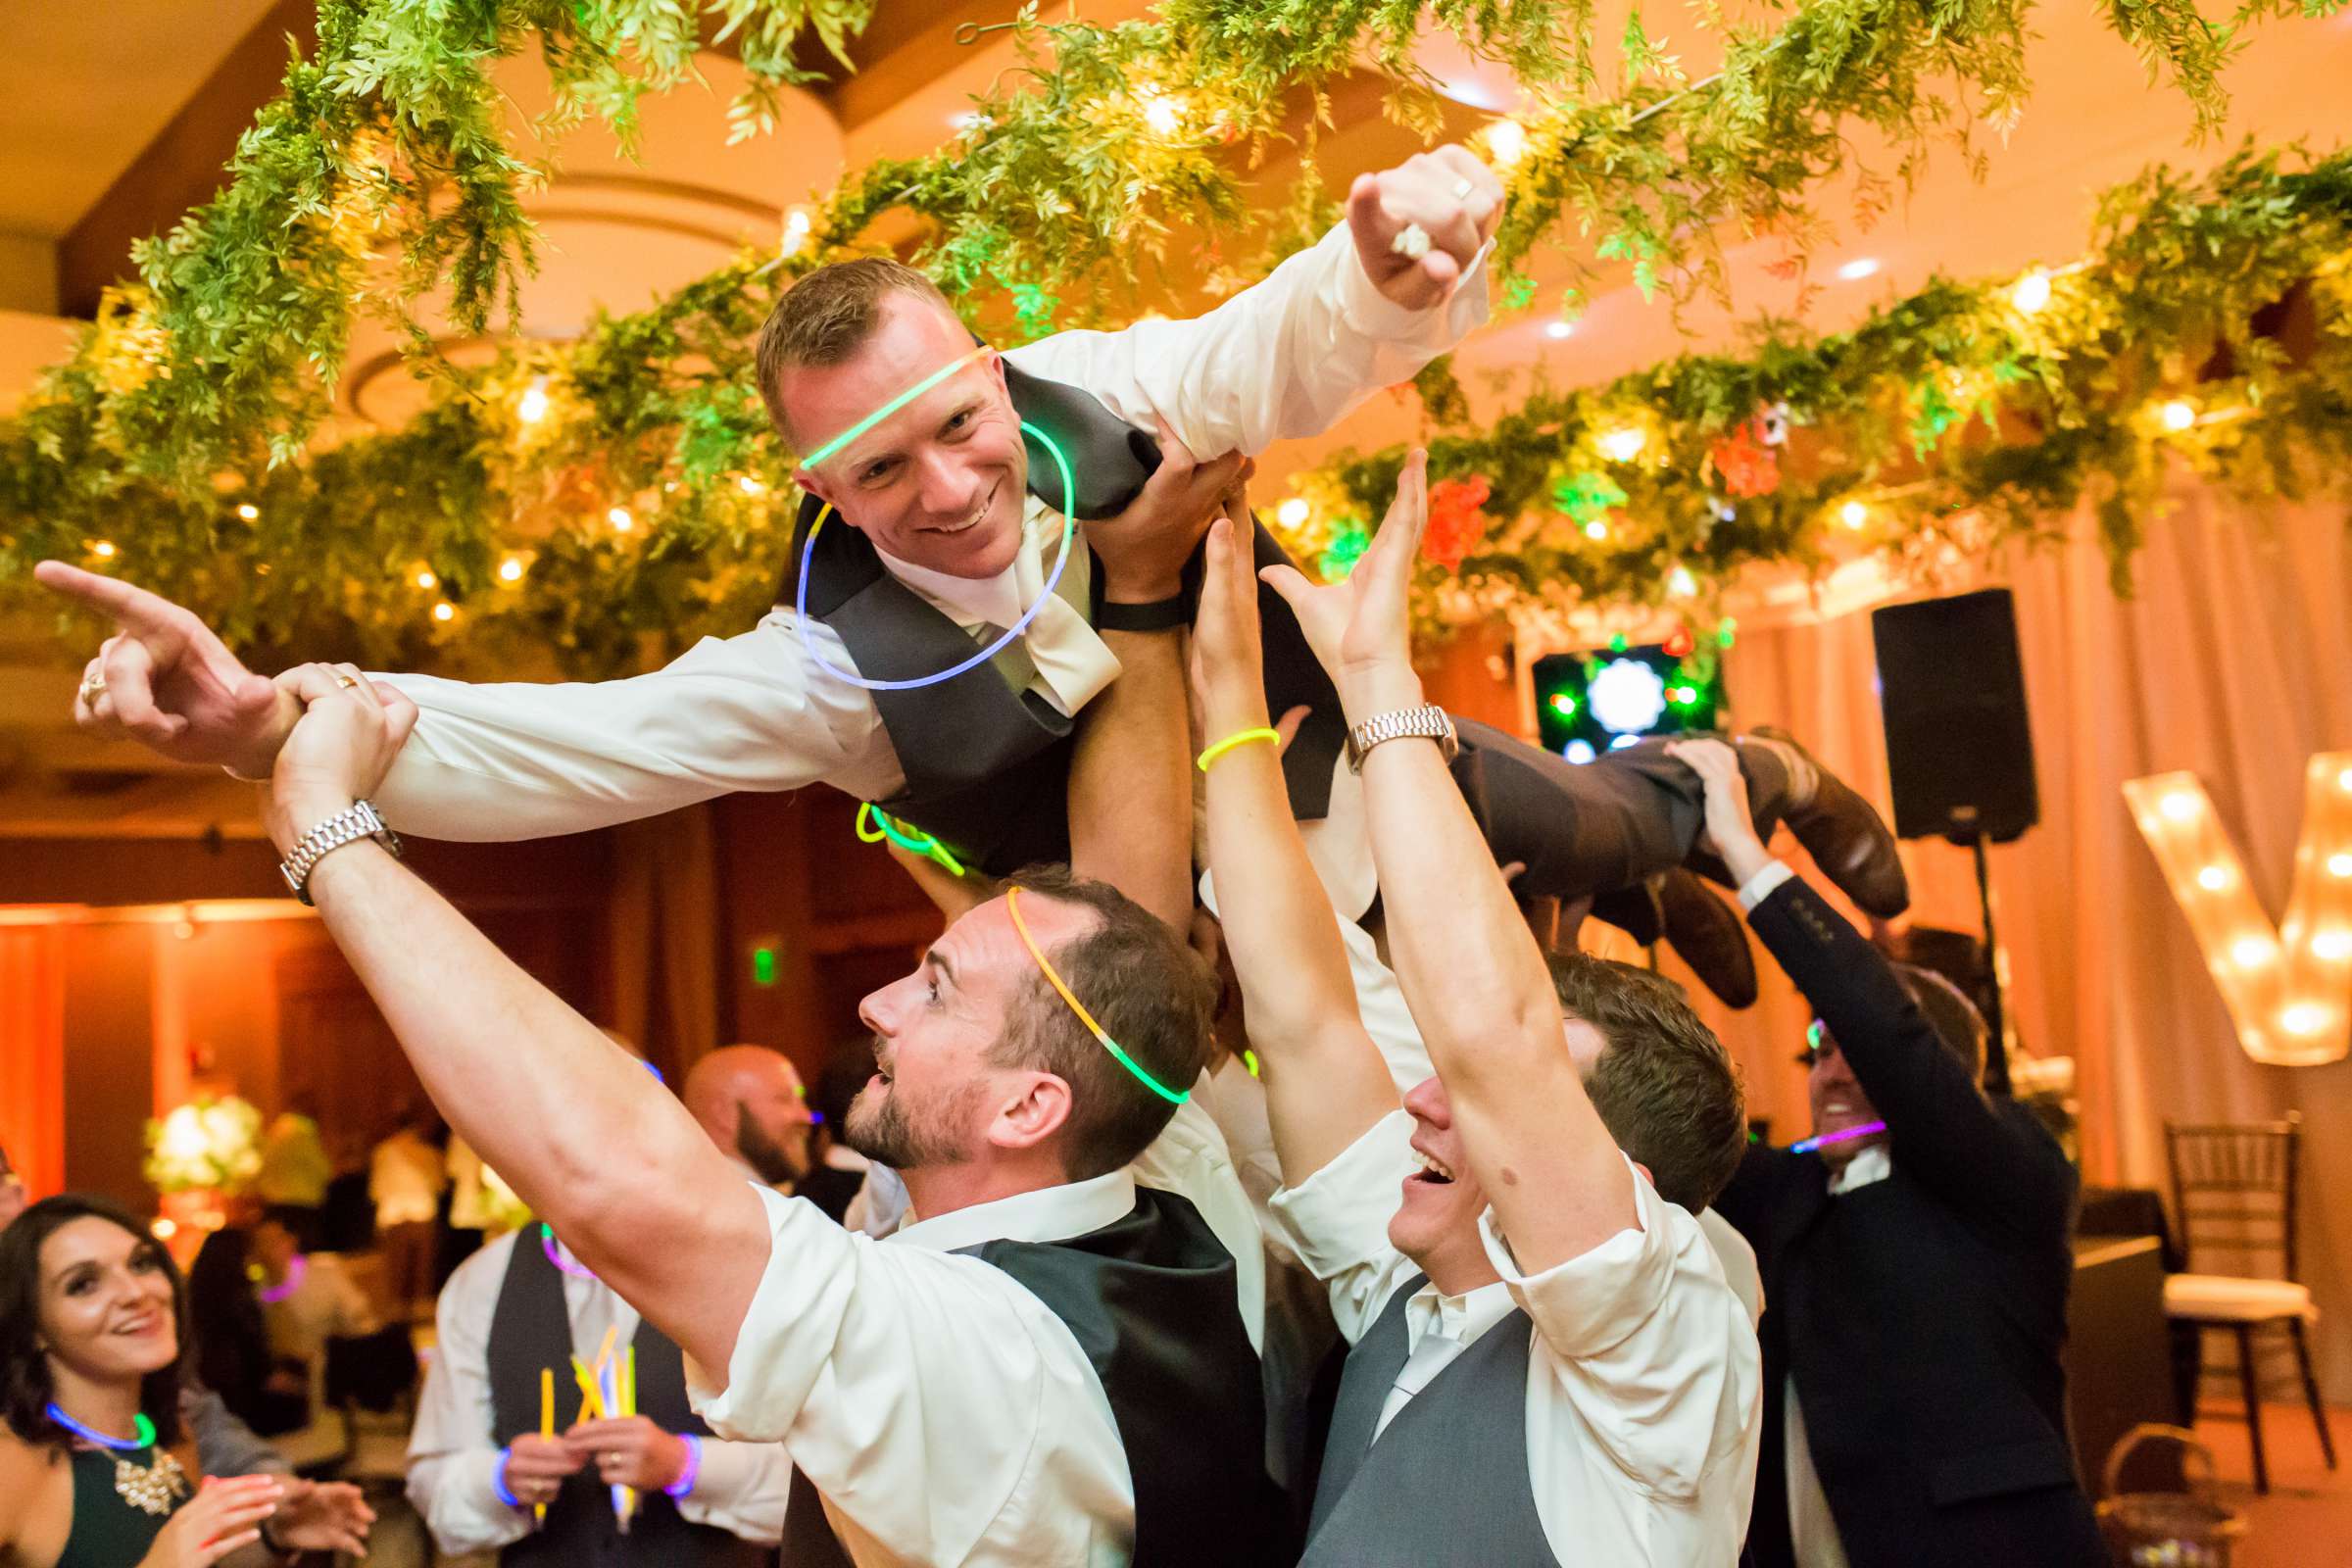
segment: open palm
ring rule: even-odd
[[[1314,585],[1294,567],[1281,565],[1265,568],[1263,578],[1291,605],[1315,655],[1335,679],[1398,661],[1410,662],[1408,600],[1413,567],[1426,520],[1426,450],[1413,449],[1399,474],[1396,495],[1377,534],[1348,577],[1330,584]]]

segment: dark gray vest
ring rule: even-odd
[[[1067,861],[1066,789],[1073,722],[1034,694],[1013,689],[992,662],[916,690],[871,693],[907,783],[903,793],[877,807],[936,836],[964,862],[1001,876],[1032,863]],[[858,673],[870,679],[908,679],[953,666],[974,652],[970,635],[889,573],[863,533],[836,522],[819,533],[809,565],[808,613],[840,635]],[[1159,461],[1156,445],[1083,390],[1025,374],[1006,364],[1006,385],[1021,418],[1047,431],[1070,459],[1076,496],[1065,506],[1058,468],[1034,441],[1029,442],[1029,489],[1049,506],[1085,521],[1115,515],[1131,502]],[[1338,698],[1284,600],[1261,584],[1259,599],[1269,712],[1278,717],[1294,706],[1311,710],[1283,760],[1293,810],[1301,820],[1321,819],[1346,728]],[[795,604],[803,550],[820,504],[804,499],[779,604]],[[1260,567],[1288,560],[1261,524],[1253,548]],[[1201,561],[1197,554],[1184,574],[1187,597],[1197,594]],[[1100,576],[1087,611],[1092,619],[1100,604]]]
[[[688,1523],[670,1498],[658,1493],[643,1496],[627,1536],[616,1529],[609,1493],[590,1466],[565,1480],[543,1524],[500,1554],[501,1566],[644,1565],[648,1568],[774,1568],[775,1551],[710,1526]],[[544,1253],[535,1225],[518,1234],[495,1308],[485,1352],[494,1412],[494,1441],[503,1447],[517,1436],[538,1433],[540,1422],[540,1370],[551,1367],[555,1374],[559,1433],[576,1416],[578,1396],[569,1369],[573,1350],[561,1275]],[[641,1322],[635,1338],[638,1410],[668,1432],[709,1436],[709,1429],[689,1408],[679,1348],[650,1324]]]
[[[1189,1200],[1165,1192],[1139,1187],[1137,1204],[1122,1220],[1080,1237],[1056,1243],[994,1242],[958,1250],[1006,1272],[1067,1326],[1103,1386],[1129,1465],[1136,1504],[1136,1543],[1131,1568],[1247,1568],[1266,1561],[1278,1535],[1274,1494],[1263,1467],[1264,1426],[1259,1369],[1238,1307],[1235,1262]],[[818,1492],[796,1468],[784,1533],[784,1568],[847,1568],[848,1557],[826,1524]],[[1017,1432],[972,1433],[978,1443],[1020,1441]]]
[[[1308,1545],[1298,1568],[1425,1568],[1432,1564],[1474,1564],[1486,1568],[1558,1568],[1538,1514],[1529,1468],[1526,1410],[1532,1322],[1523,1311],[1512,1311],[1466,1348],[1403,1407],[1374,1443],[1379,1413],[1409,1356],[1404,1308],[1427,1278],[1418,1274],[1399,1287],[1346,1360],[1313,1506]]]

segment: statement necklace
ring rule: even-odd
[[[49,1419],[91,1446],[110,1451],[115,1455],[115,1490],[125,1502],[151,1515],[169,1515],[190,1491],[184,1471],[172,1455],[157,1446],[157,1434],[151,1419],[142,1411],[135,1418],[133,1438],[117,1439],[82,1424],[52,1401],[45,1409]],[[153,1459],[146,1466],[135,1463],[126,1455],[142,1449],[153,1449]]]

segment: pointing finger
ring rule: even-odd
[[[185,634],[176,621],[177,607],[160,596],[123,581],[52,561],[37,564],[34,570],[36,581],[114,619],[122,629],[141,638],[158,638],[175,642]]]

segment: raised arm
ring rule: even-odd
[[[1197,453],[1259,452],[1278,439],[1319,434],[1373,392],[1409,378],[1486,320],[1488,308],[1483,250],[1500,216],[1501,184],[1476,157],[1456,145],[1415,155],[1399,168],[1360,177],[1349,192],[1348,221],[1283,263],[1273,274],[1197,318],[1142,321],[1117,332],[1070,331],[1007,352],[1007,360],[1025,371],[1083,387],[1131,423],[1150,429],[1155,416],[1165,418]],[[1432,244],[1418,259],[1399,254],[1393,243],[1407,225],[1419,225]]]
[[[1583,1254],[1639,1221],[1626,1162],[1589,1101],[1562,1037],[1561,1014],[1544,963],[1435,743],[1406,738],[1375,746],[1362,763],[1367,818],[1385,906],[1391,956],[1446,1095],[1471,1163],[1523,1272],[1531,1275]],[[1350,725],[1424,704],[1420,682],[1412,667],[1405,600],[1426,515],[1426,454],[1415,452],[1400,478],[1396,502],[1351,576],[1318,589],[1289,568],[1274,568],[1268,577],[1298,612],[1301,625],[1336,678]]]
[[[1697,741],[1671,748],[1705,780],[1706,833],[1742,891],[1751,926],[1822,1021],[1886,1125],[1893,1152],[1905,1170],[1962,1210],[2047,1223],[2053,1199],[2073,1178],[2059,1146],[2029,1115],[1984,1094],[1957,1054],[1946,1048],[1902,984],[1889,960],[1764,845],[1754,832],[1737,760],[1722,742]]]
[[[673,1098],[650,1085],[640,1064],[504,956],[436,893],[371,841],[328,853],[313,869],[309,890],[328,930],[392,1027],[423,1084],[452,1126],[594,1270],[707,1369],[726,1368],[747,1307],[768,1259],[767,1227],[755,1193]],[[308,710],[277,758],[265,809],[266,824],[281,851],[375,789],[415,719],[414,706],[347,666],[306,665],[282,679]]]
[[[1364,1026],[1335,914],[1301,843],[1285,788],[1278,744],[1260,740],[1232,746],[1210,760],[1206,776],[1209,857],[1225,942],[1240,983],[1250,1037],[1258,1054],[1276,1151],[1286,1185],[1298,1187],[1398,1104],[1388,1070]],[[1245,516],[1215,523],[1209,537],[1193,654],[1203,739],[1211,745],[1269,727],[1262,676],[1256,594]]]

